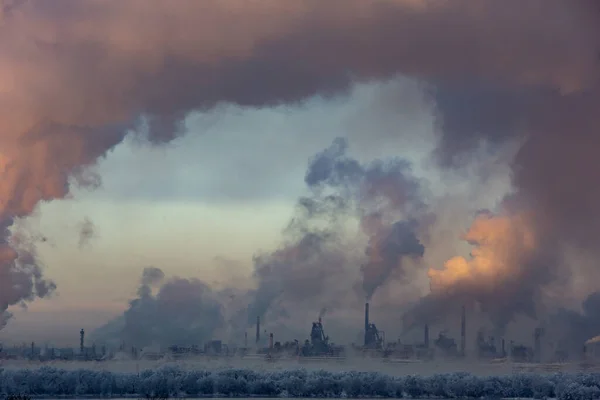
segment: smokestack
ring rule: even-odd
[[[273,333],[270,333],[269,338],[269,348],[272,349],[273,347]]]
[[[506,356],[505,345],[505,339],[503,338],[501,342],[501,345],[502,357],[505,357]]]
[[[257,344],[260,340],[260,316],[257,316],[256,331],[256,342]]]
[[[463,357],[466,355],[466,310],[464,305],[462,306],[461,319],[461,346],[460,350]]]
[[[424,344],[425,348],[429,348],[429,328],[427,323],[424,328]]]
[[[247,348],[248,346],[248,334],[246,330],[245,335],[244,347]]]
[[[322,319],[320,316],[318,319],[318,323],[321,324],[322,324]]]
[[[84,352],[84,336],[85,334],[84,329],[81,329],[80,334],[80,353],[83,354]]]
[[[367,340],[368,336],[367,335],[369,327],[369,304],[367,301],[365,304],[365,318],[364,337],[364,345],[367,346]]]
[[[535,329],[534,334],[534,345],[535,361],[539,363],[540,361],[541,363],[541,341],[542,329],[538,327],[538,328]]]

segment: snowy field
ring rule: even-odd
[[[475,374],[467,372],[435,372],[435,364],[413,365],[413,371],[404,371],[408,366],[378,364],[379,372],[374,369],[375,365],[363,365],[364,368],[354,368],[346,364],[309,365],[302,368],[296,364],[293,368],[277,363],[258,363],[252,368],[233,367],[216,361],[212,366],[181,362],[167,364],[153,363],[151,368],[131,362],[98,364],[82,363],[72,363],[61,365],[4,365],[0,372],[0,395],[21,394],[42,398],[70,397],[79,398],[101,398],[105,397],[122,398],[158,396],[163,397],[284,397],[317,398],[335,397],[443,399],[450,398],[550,398],[570,400],[587,400],[600,399],[600,374],[581,373],[541,374]],[[427,365],[433,369],[422,373],[418,370],[425,370]]]

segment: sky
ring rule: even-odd
[[[227,105],[208,112],[191,114],[186,120],[186,130],[181,137],[166,146],[156,147],[130,136],[111,151],[92,170],[101,177],[102,185],[94,189],[75,189],[69,199],[44,203],[22,223],[32,232],[43,235],[48,240],[37,248],[48,272],[59,288],[51,297],[36,300],[25,308],[14,306],[14,319],[0,334],[10,342],[24,337],[68,345],[76,338],[81,327],[91,331],[122,312],[135,295],[141,271],[147,266],[158,266],[171,276],[196,277],[209,282],[244,284],[252,273],[252,257],[262,251],[276,248],[282,232],[293,212],[297,198],[306,192],[304,176],[309,159],[338,137],[348,137],[352,154],[364,160],[398,155],[408,159],[433,182],[440,177],[428,171],[429,155],[435,140],[433,112],[418,82],[404,77],[382,83],[358,84],[348,93],[331,99],[313,97],[294,107],[248,108]],[[506,169],[489,185],[498,188],[487,200],[492,206],[507,189]],[[93,234],[80,246],[80,229],[86,217],[93,225]],[[394,109],[387,106],[391,97],[395,100]],[[367,128],[371,136],[366,141],[363,133]],[[408,132],[418,134],[418,141],[411,138]]]
[[[194,113],[186,119],[186,133],[167,146],[155,147],[128,137],[92,169],[102,178],[102,186],[93,190],[75,190],[70,199],[43,203],[25,223],[32,231],[40,233],[48,239],[39,249],[48,273],[59,287],[53,296],[35,301],[25,309],[16,306],[14,321],[1,332],[4,338],[21,337],[24,332],[33,339],[62,340],[63,336],[78,334],[79,327],[94,329],[125,309],[129,300],[134,296],[142,268],[157,265],[173,276],[196,277],[209,281],[243,280],[252,273],[252,257],[260,251],[274,248],[293,211],[297,197],[306,191],[303,179],[309,158],[328,145],[335,137],[348,137],[357,155],[366,159],[399,154],[424,164],[433,139],[432,114],[417,83],[406,79],[391,82],[359,85],[348,94],[331,99],[313,98],[296,107],[245,108],[229,105],[204,113]],[[80,225],[87,218],[93,222],[93,235],[83,246],[79,246]],[[421,131],[421,141],[390,140],[390,132]],[[391,95],[405,103],[401,110],[381,109]],[[378,142],[361,139],[361,132],[367,128],[380,137]],[[54,334],[37,333],[41,326]],[[57,318],[62,326],[52,328]]]
[[[427,323],[441,330],[465,303],[480,325],[500,335],[517,335],[541,324],[555,325],[554,338],[576,348],[581,340],[600,331],[600,315],[593,311],[599,273],[596,240],[600,227],[597,153],[600,97],[600,9],[594,0],[469,1],[389,0],[274,1],[178,0],[176,6],[165,0],[86,1],[2,0],[0,4],[0,245],[0,340],[72,343],[80,328],[100,332],[97,340],[186,341],[221,335],[237,339],[256,314],[265,318],[267,328],[297,336],[321,309],[341,335],[354,323],[366,298],[378,304],[372,311],[388,331],[405,332]],[[160,330],[171,323],[177,330]]]

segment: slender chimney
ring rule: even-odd
[[[425,348],[429,348],[429,328],[427,323],[424,328],[424,344]]]
[[[257,316],[256,331],[256,342],[257,344],[260,340],[260,316]]]
[[[364,338],[364,345],[367,346],[368,344],[368,339],[369,319],[369,304],[367,301],[365,304],[365,317]]]
[[[538,327],[538,328],[535,329],[534,334],[534,351],[535,361],[539,363],[540,361],[541,363],[541,341],[542,329]]]
[[[248,346],[248,333],[246,330],[245,334],[244,347],[247,348]]]
[[[272,349],[273,347],[273,333],[270,333],[269,338],[269,348]]]
[[[80,334],[80,353],[83,354],[84,352],[84,336],[85,334],[84,329],[81,329]]]
[[[461,319],[461,346],[460,350],[463,357],[466,355],[466,310],[464,305],[462,306]]]
[[[501,342],[501,345],[502,357],[505,357],[506,356],[505,343],[505,339],[503,338]]]

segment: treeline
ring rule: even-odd
[[[122,373],[81,369],[77,370],[67,370],[44,366],[38,369],[0,370],[0,392],[3,396],[60,397],[135,397],[158,398],[189,397],[290,397],[336,398],[346,397],[379,398],[418,398],[439,399],[462,398],[525,398],[571,400],[587,400],[600,399],[600,374],[556,374],[552,375],[522,374],[482,377],[464,373],[451,373],[428,376],[413,375],[397,377],[374,372],[332,372],[323,370],[309,371],[302,369],[267,372],[244,369],[206,370],[187,370],[172,366],[135,373]]]

